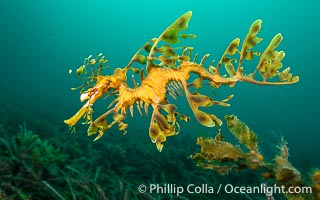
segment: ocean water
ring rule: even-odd
[[[221,118],[225,115],[234,114],[247,124],[257,133],[264,153],[272,160],[282,137],[287,141],[290,152],[289,162],[303,173],[308,174],[313,169],[320,166],[320,132],[319,126],[320,100],[318,71],[319,66],[318,55],[320,28],[319,2],[314,0],[298,1],[272,0],[264,1],[207,1],[203,0],[191,1],[152,1],[70,0],[43,1],[3,0],[0,3],[0,13],[1,75],[0,122],[10,137],[18,133],[22,124],[44,140],[61,140],[66,146],[62,151],[75,159],[76,150],[66,145],[80,140],[79,149],[92,148],[96,154],[82,154],[85,160],[99,155],[99,163],[91,162],[91,168],[98,166],[116,174],[122,187],[137,188],[139,181],[130,182],[131,179],[157,184],[157,174],[163,178],[161,184],[167,180],[167,184],[190,184],[194,181],[200,182],[210,176],[208,181],[217,180],[226,183],[232,183],[240,177],[247,184],[259,182],[259,172],[249,178],[246,171],[222,176],[213,171],[201,169],[187,157],[200,149],[195,145],[197,136],[214,136],[218,128],[207,128],[200,125],[193,116],[184,95],[174,102],[178,107],[180,112],[185,113],[191,117],[190,123],[181,123],[180,135],[173,137],[168,137],[162,153],[157,152],[154,144],[149,141],[148,128],[150,116],[140,117],[136,109],[134,118],[128,117],[129,126],[127,135],[123,136],[115,129],[96,143],[86,136],[85,125],[79,127],[78,134],[71,134],[67,125],[62,122],[71,116],[80,108],[79,93],[69,89],[82,83],[68,74],[68,70],[78,68],[89,54],[96,55],[101,52],[105,55],[111,68],[125,67],[139,47],[150,39],[157,36],[177,18],[187,11],[194,12],[186,32],[197,35],[196,39],[186,40],[185,44],[193,46],[200,57],[207,53],[211,53],[210,59],[218,60],[231,40],[238,37],[243,40],[252,22],[258,18],[263,21],[259,36],[264,38],[260,48],[265,47],[275,34],[281,32],[284,38],[278,49],[287,52],[283,61],[284,67],[290,66],[292,74],[301,76],[298,84],[279,86],[260,86],[240,82],[233,88],[222,87],[214,91],[217,99],[224,99],[231,93],[235,95],[228,108],[218,108],[214,106],[206,110]],[[147,199],[147,197],[114,193],[109,180],[102,187],[109,199]],[[149,164],[157,169],[151,174],[140,172],[139,167]],[[193,175],[189,180],[172,181],[185,173],[178,170],[184,170]],[[97,113],[105,112],[108,104],[101,100],[97,106]],[[175,195],[147,194],[159,199],[174,199]],[[247,196],[230,194],[223,198],[251,199]],[[66,199],[74,199],[77,194],[66,196],[57,185],[56,190]],[[6,179],[0,179],[0,192],[9,190],[5,187]],[[51,198],[61,198],[45,187],[44,191],[51,192]],[[39,192],[27,189],[22,190],[29,195]],[[72,166],[70,161],[63,161],[62,166]],[[187,195],[186,198],[196,199],[201,197]],[[167,161],[173,159],[177,161],[176,165]],[[123,150],[126,157],[118,157]],[[147,145],[145,150],[138,145]],[[126,162],[127,157],[135,159]],[[155,166],[164,167],[163,171]],[[108,166],[102,161],[108,160]],[[100,199],[91,195],[92,199]],[[122,175],[129,172],[130,176]],[[109,179],[105,173],[104,178]]]

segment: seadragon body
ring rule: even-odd
[[[166,137],[178,134],[180,129],[178,120],[189,121],[188,117],[177,112],[177,107],[173,104],[169,104],[168,95],[175,99],[179,96],[185,95],[192,110],[198,122],[207,127],[220,126],[223,122],[213,114],[207,114],[198,107],[208,107],[213,105],[230,106],[227,102],[234,96],[232,95],[221,101],[217,101],[205,95],[200,94],[197,90],[206,85],[217,89],[222,85],[228,85],[232,87],[239,81],[262,85],[279,85],[290,84],[298,82],[299,78],[289,73],[290,68],[279,71],[282,66],[282,60],[285,55],[283,51],[275,51],[282,39],[281,33],[276,35],[262,54],[251,49],[263,40],[257,36],[261,26],[261,20],[257,20],[252,24],[240,50],[240,38],[234,39],[226,49],[216,66],[210,65],[209,68],[204,67],[204,62],[210,54],[205,54],[199,63],[196,62],[197,54],[192,57],[193,47],[171,47],[179,42],[179,38],[195,38],[195,35],[182,33],[188,26],[192,13],[188,12],[179,18],[171,25],[157,38],[153,38],[139,49],[125,68],[116,68],[112,75],[102,75],[102,70],[107,67],[104,65],[107,61],[101,53],[95,58],[89,57],[85,59],[84,65],[77,69],[76,75],[84,81],[80,97],[81,101],[88,100],[79,111],[69,119],[64,122],[72,127],[83,117],[89,125],[88,135],[99,133],[95,140],[99,139],[106,130],[117,124],[119,130],[126,132],[127,125],[123,121],[128,115],[128,109],[133,117],[135,106],[142,116],[142,109],[147,115],[150,105],[153,110],[149,130],[150,138],[161,152]],[[114,101],[108,106],[109,110],[96,119],[92,121],[93,105],[96,100],[105,96],[115,96]],[[256,56],[260,56],[259,62],[252,74],[244,75],[243,60],[251,60]],[[140,85],[136,83],[132,74],[133,89],[127,85],[127,74],[130,68],[135,73],[140,73]],[[144,68],[140,70],[132,65],[146,65],[147,73],[145,77]],[[112,123],[107,122],[108,115],[112,115]],[[260,80],[255,78],[256,72],[260,73]],[[199,77],[193,80],[191,74],[195,74]],[[238,67],[233,67],[236,62]],[[224,72],[221,71],[224,65]],[[238,55],[238,59],[234,58]]]

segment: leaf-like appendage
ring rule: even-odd
[[[188,25],[188,23],[192,15],[192,13],[193,12],[189,11],[176,20],[173,24],[166,29],[158,39],[159,40],[163,40],[171,44],[175,44],[179,42],[178,35],[179,32],[184,30],[187,29]],[[183,36],[186,37],[185,33]]]
[[[222,101],[215,101],[209,97],[205,95],[197,94],[191,94],[186,85],[184,88],[188,102],[198,122],[205,126],[210,127],[216,126],[220,126],[222,125],[222,121],[217,117],[213,114],[208,114],[200,110],[199,111],[199,107],[208,107],[216,104],[217,105],[224,106],[228,106],[230,105],[225,102],[232,98],[232,95],[226,99]]]
[[[191,38],[196,38],[197,36],[193,34],[180,34],[179,36],[184,39]]]
[[[228,55],[232,56],[233,55],[237,52],[237,49],[240,43],[240,39],[238,38],[237,38],[233,40],[226,49],[219,62],[215,71],[215,73],[219,73],[219,69],[220,69],[222,63],[226,64],[225,65],[226,70],[230,77],[235,75],[235,70],[232,64],[232,62],[236,62],[237,61],[226,56]]]
[[[133,62],[137,62],[141,64],[146,64],[146,57],[143,55],[138,54],[137,56],[136,54],[133,60]]]
[[[158,38],[154,38],[152,39],[146,43],[140,48],[138,50],[133,56],[129,63],[128,64],[126,68],[131,68],[133,63],[136,62],[140,64],[145,65],[147,62],[147,56],[142,54],[144,53],[145,54],[149,54],[150,51],[153,45],[153,44],[157,39]]]
[[[176,62],[189,61],[192,51],[192,47],[181,47],[173,48],[169,45],[179,43],[179,38],[187,39],[188,38],[196,38],[196,36],[192,34],[179,33],[184,30],[188,28],[188,23],[192,15],[191,10],[180,17],[165,30],[158,38],[154,38],[149,41],[145,44],[137,51],[128,64],[126,68],[130,68],[134,62],[145,65],[147,63],[146,69],[148,73],[152,67],[160,67],[164,65],[168,67],[176,67]],[[165,44],[160,47],[157,46],[162,40]],[[181,56],[176,51],[178,50],[183,51]],[[187,50],[190,50],[189,55],[185,54]],[[155,54],[159,54],[160,55],[155,57]],[[148,58],[148,64],[146,61],[147,56]],[[149,56],[143,54],[147,53]],[[159,62],[154,62],[152,61],[161,61]]]
[[[283,70],[284,71],[278,73],[279,81],[289,82],[293,82],[294,83],[299,81],[299,77],[297,76],[293,76],[292,73],[289,73],[290,69],[290,67],[287,67],[287,68]]]
[[[219,62],[217,66],[217,70],[216,73],[217,73],[221,72],[219,70],[222,63],[226,64],[225,65],[226,70],[230,77],[234,76],[238,70],[239,70],[242,65],[243,59],[249,60],[253,60],[254,55],[260,55],[260,53],[258,52],[254,52],[253,50],[249,50],[252,48],[262,41],[263,39],[256,36],[259,32],[261,28],[261,25],[262,21],[260,20],[256,20],[251,26],[241,48],[241,51],[237,50],[240,44],[240,39],[238,38],[234,39],[229,45],[226,49]],[[238,62],[236,59],[232,59],[228,57],[227,56],[227,55],[232,56],[236,54],[238,52],[240,53],[240,57],[238,66],[238,68],[236,71],[232,63],[234,63]]]
[[[126,131],[126,127],[127,129],[128,125],[122,122],[125,118],[125,116],[121,114],[116,113],[115,111],[111,109],[100,116],[94,121],[90,123],[90,125],[87,131],[88,136],[90,136],[96,134],[98,131],[98,136],[93,140],[95,141],[101,138],[106,130],[110,129],[111,127],[117,123],[118,123],[118,130],[123,131],[125,135]],[[109,114],[113,114],[113,121],[110,123],[107,122],[107,117]]]
[[[282,39],[282,37],[280,33],[273,38],[261,56],[257,69],[259,69],[260,73],[264,80],[271,78],[277,75],[278,73],[278,69],[282,68],[282,64],[281,60],[284,58],[285,54],[283,51],[278,51],[274,50],[280,43]]]
[[[263,39],[257,36],[261,28],[262,20],[256,20],[251,26],[241,47],[241,51],[238,50],[240,39],[238,38],[234,39],[226,49],[219,62],[218,63],[216,68],[212,66],[208,69],[212,74],[220,76],[220,68],[222,64],[224,64],[227,72],[231,78],[235,78],[235,79],[256,84],[265,85],[271,85],[290,84],[295,83],[299,81],[299,76],[293,76],[289,73],[289,69],[286,69],[281,72],[279,71],[282,67],[282,60],[285,56],[285,52],[275,50],[278,46],[282,39],[282,35],[280,33],[276,34],[262,54],[259,52],[252,50],[256,45],[260,43]],[[252,60],[255,56],[261,56],[258,64],[254,72],[247,75],[244,74],[244,67],[242,66],[243,60]],[[254,77],[258,70],[263,80],[256,80]],[[267,80],[275,77],[279,77],[277,81],[269,81]],[[237,58],[233,58],[236,53],[240,54],[239,61]],[[236,70],[232,64],[238,62],[238,66]],[[235,82],[230,81],[230,86],[233,86]]]
[[[243,58],[248,59],[246,60],[251,60],[253,59],[253,55],[257,52],[252,51],[248,51],[262,41],[263,39],[256,36],[259,32],[261,28],[262,20],[256,20],[251,26],[247,35],[242,46],[241,52],[240,55],[240,65],[242,64]]]
[[[176,122],[176,106],[173,104],[167,104],[165,105],[159,105],[155,107],[152,115],[149,130],[149,135],[152,142],[156,143],[157,148],[160,152],[161,151],[163,147],[162,143],[166,141],[166,137],[178,134],[180,130],[176,130],[176,126],[180,127],[179,126],[178,122]],[[161,110],[163,110],[169,114],[165,116],[161,113]]]
[[[174,44],[179,43],[178,34],[178,30],[171,29],[171,30],[166,31],[162,37],[161,39],[166,42],[172,44]]]
[[[175,67],[177,61],[179,62],[183,61],[190,60],[190,55],[185,55],[185,50],[191,48],[181,47],[173,48],[169,45],[179,43],[179,37],[184,39],[191,38],[195,38],[196,36],[192,34],[180,34],[180,32],[186,30],[188,26],[188,23],[192,15],[191,10],[180,17],[165,30],[154,42],[151,48],[150,47],[150,52],[148,57],[148,61],[147,70],[148,71],[153,67],[161,67],[162,64],[168,67]],[[183,52],[180,57],[176,51],[177,50],[182,50]],[[157,46],[161,41],[165,43],[163,46],[159,47]],[[160,65],[156,63],[152,61],[160,61]],[[160,54],[160,56],[155,56],[155,54]]]
[[[176,54],[170,45],[164,45],[159,48],[158,48],[154,50],[165,56],[175,56]]]

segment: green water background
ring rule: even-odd
[[[190,22],[188,32],[196,34],[198,38],[187,43],[192,44],[200,55],[210,53],[212,59],[218,60],[229,42],[236,37],[244,38],[251,23],[257,19],[263,19],[263,24],[260,36],[265,39],[261,46],[266,47],[267,43],[276,33],[281,32],[285,38],[278,49],[287,52],[283,62],[285,66],[290,66],[293,73],[300,76],[300,82],[294,85],[275,87],[263,87],[245,83],[239,83],[232,89],[221,88],[216,91],[218,99],[222,99],[231,93],[236,94],[229,108],[212,108],[206,111],[214,113],[221,118],[226,114],[234,114],[247,123],[261,138],[266,140],[282,136],[288,141],[291,155],[290,159],[294,165],[300,167],[320,165],[320,148],[319,113],[320,109],[318,49],[320,45],[319,2],[310,0],[302,1],[293,0],[261,1],[206,1],[202,0],[192,1],[145,1],[67,0],[45,1],[1,0],[0,5],[0,26],[1,62],[0,66],[1,106],[18,105],[36,114],[44,110],[50,110],[47,117],[61,116],[61,122],[73,114],[80,106],[78,93],[69,90],[80,83],[68,75],[68,70],[77,68],[86,56],[103,52],[110,62],[110,67],[124,67],[138,48],[152,37],[156,37],[174,20],[186,11],[193,10],[193,16]],[[196,134],[208,133],[217,131],[202,127],[193,117],[188,125],[183,125],[179,137],[183,137],[183,131],[192,130]],[[148,138],[147,127],[150,117],[140,118],[130,119],[128,134],[138,126],[143,127]],[[183,96],[178,103],[180,111],[191,114],[190,110]],[[278,143],[268,143],[274,148]]]

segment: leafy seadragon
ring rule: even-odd
[[[229,106],[228,101],[234,96],[232,95],[223,100],[217,101],[203,94],[199,94],[197,90],[206,85],[215,88],[225,85],[232,87],[239,81],[262,85],[283,85],[297,83],[300,77],[291,75],[289,67],[281,71],[283,59],[285,55],[284,51],[278,51],[274,49],[280,44],[282,37],[280,33],[275,36],[261,55],[251,49],[263,40],[257,36],[260,30],[262,21],[257,19],[251,26],[241,47],[239,38],[234,39],[226,49],[215,67],[212,62],[207,69],[203,65],[209,54],[204,55],[200,62],[195,62],[198,54],[192,55],[193,47],[177,46],[181,39],[195,38],[195,35],[182,33],[187,27],[193,12],[189,11],[180,17],[163,32],[159,37],[151,39],[137,51],[126,67],[116,69],[108,75],[102,75],[103,68],[107,68],[105,57],[100,53],[95,59],[90,56],[84,60],[84,64],[77,69],[76,76],[82,79],[85,84],[78,88],[82,88],[80,97],[81,101],[87,101],[74,116],[64,122],[72,127],[83,117],[86,123],[89,124],[88,135],[99,134],[94,140],[100,139],[103,133],[117,123],[118,129],[126,133],[127,124],[123,122],[127,115],[128,107],[132,117],[135,104],[141,115],[143,109],[147,116],[149,105],[153,110],[149,130],[150,138],[161,152],[163,144],[168,136],[178,135],[180,128],[178,120],[188,121],[189,117],[177,112],[177,106],[168,102],[169,95],[174,99],[185,94],[188,102],[198,122],[206,127],[220,126],[223,122],[213,114],[208,114],[198,108],[216,105]],[[108,106],[109,110],[96,119],[92,120],[93,109],[92,107],[96,100],[104,96],[115,96],[114,101]],[[247,75],[244,73],[243,60],[252,60],[256,56],[261,58],[253,72]],[[130,68],[133,73],[140,73],[140,84],[136,83],[132,74],[133,89],[127,85],[127,73]],[[146,65],[146,76],[143,68],[140,70],[132,65]],[[113,116],[112,122],[107,121],[108,114]],[[195,74],[198,78],[191,81],[191,74]],[[191,87],[196,91],[190,92]],[[223,65],[226,69],[222,71]],[[260,74],[259,78],[256,72]]]

